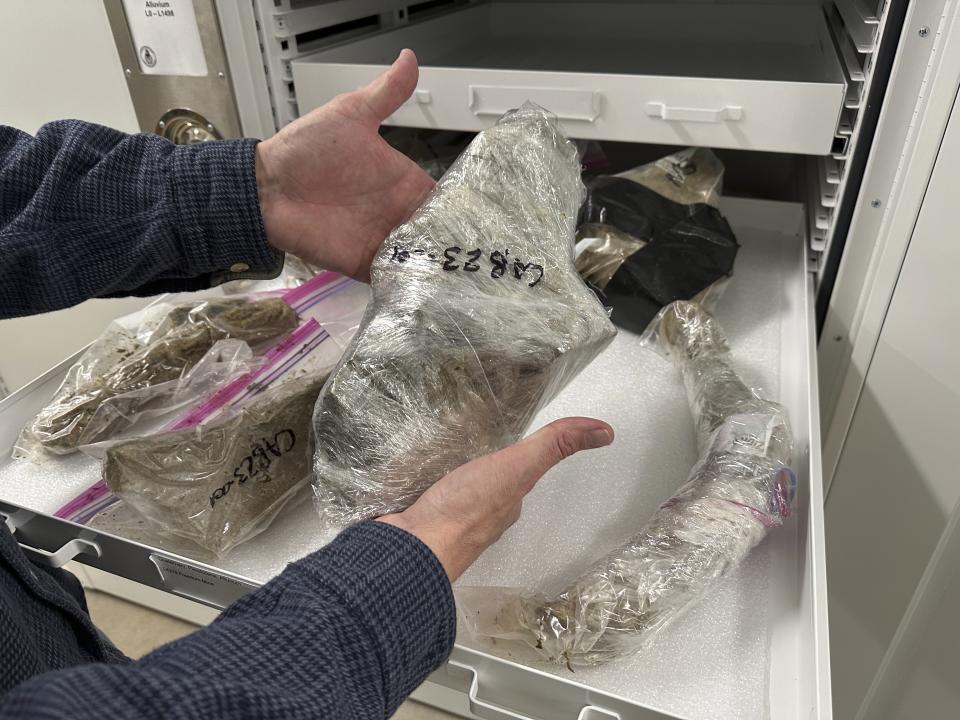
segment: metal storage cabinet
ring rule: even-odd
[[[421,82],[412,99],[389,120],[398,125],[478,130],[492,123],[499,113],[529,97],[556,110],[569,133],[578,137],[641,143],[691,144],[786,154],[802,174],[799,191],[776,202],[727,198],[724,208],[740,235],[760,237],[778,248],[783,279],[779,347],[780,400],[790,409],[797,437],[800,490],[796,517],[768,541],[774,555],[769,703],[773,720],[832,717],[819,430],[823,411],[828,483],[859,394],[859,357],[871,355],[885,307],[943,132],[960,68],[953,0],[817,0],[718,2],[511,2],[368,0],[192,0],[208,72],[198,78],[145,73],[120,0],[104,0],[142,130],[161,130],[164,113],[179,106],[209,119],[220,134],[266,136],[339,92],[350,91],[374,75],[404,44],[414,47],[422,62]],[[291,511],[279,530],[254,539],[258,551],[211,566],[55,519],[31,490],[0,486],[0,509],[29,553],[53,563],[68,558],[218,608],[275,574],[301,547],[290,541],[291,531],[309,527],[312,508]],[[476,717],[598,720],[679,717],[629,697],[458,644],[449,663],[418,690],[417,699]],[[0,452],[11,445],[18,429],[52,393],[70,360],[0,403]],[[574,38],[585,36],[593,43],[574,51]],[[644,42],[658,51],[643,55]]]
[[[954,101],[948,125],[882,327],[879,339],[864,379],[864,387],[839,457],[838,471],[826,507],[826,528],[832,545],[829,566],[833,657],[850,670],[834,693],[838,716],[872,718],[952,717],[960,710],[960,694],[955,681],[960,662],[960,625],[955,616],[960,594],[960,484],[956,479],[955,441],[960,424],[960,320],[957,315],[956,275],[960,254],[955,232],[956,193],[960,176],[960,115]],[[851,516],[862,513],[875,520],[869,523],[851,523]]]

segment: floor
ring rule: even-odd
[[[192,632],[197,626],[102,592],[87,590],[87,598],[91,616],[99,628],[126,654],[135,658],[142,656],[161,644],[172,641]],[[459,720],[458,717],[409,700],[393,716],[394,720]]]

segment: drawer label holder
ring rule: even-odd
[[[222,574],[210,568],[199,566],[157,553],[153,553],[148,557],[159,573],[164,588],[173,593],[216,608],[223,608],[259,586],[229,575]]]

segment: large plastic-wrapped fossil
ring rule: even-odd
[[[716,320],[695,302],[677,301],[666,307],[648,328],[647,339],[671,359],[682,375],[696,426],[699,456],[686,484],[653,515],[643,529],[588,570],[556,597],[509,588],[466,588],[458,594],[458,603],[471,630],[477,635],[522,643],[549,661],[569,665],[592,664],[636,652],[733,569],[767,533],[789,515],[795,479],[791,471],[792,437],[784,408],[751,392],[734,371],[727,342]]]
[[[616,332],[600,302],[578,276],[573,263],[574,228],[583,193],[576,148],[562,134],[553,116],[528,103],[476,137],[408,222],[394,229],[373,261],[371,271],[373,298],[354,341],[318,400],[314,421],[318,440],[315,464],[317,494],[329,515],[348,521],[404,509],[442,475],[475,457],[501,448],[520,437],[537,411],[608,344]]]

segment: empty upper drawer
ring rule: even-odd
[[[567,132],[575,137],[652,143],[701,145],[810,154],[829,153],[845,95],[844,75],[819,6],[767,7],[752,5],[655,5],[636,3],[584,3],[488,2],[339,44],[292,62],[298,108],[303,114],[342,93],[357,89],[381,72],[405,46],[414,49],[421,63],[420,81],[413,97],[388,120],[389,124],[480,131],[505,111],[531,99],[559,115]]]

